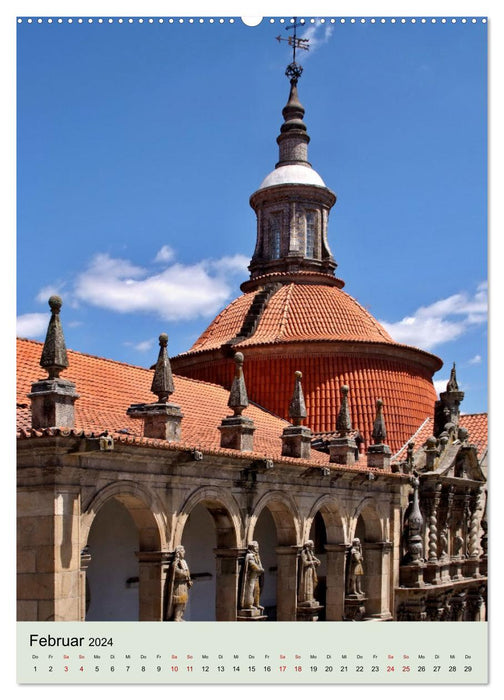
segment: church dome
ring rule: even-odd
[[[319,174],[313,168],[303,165],[292,164],[288,165],[283,165],[278,167],[268,174],[262,182],[259,188],[261,190],[272,186],[288,184],[304,184],[325,187],[325,183]]]
[[[249,267],[250,277],[241,287],[243,294],[228,305],[212,322],[188,351],[172,359],[172,365],[177,374],[230,387],[234,373],[233,354],[239,350],[245,357],[244,371],[249,399],[280,417],[288,419],[294,372],[301,371],[307,415],[306,424],[315,433],[334,433],[341,404],[341,386],[349,386],[348,402],[353,429],[358,430],[366,444],[371,444],[377,399],[382,400],[386,426],[386,442],[394,452],[398,452],[428,417],[432,416],[436,395],[431,376],[443,365],[439,358],[422,350],[396,343],[379,322],[351,296],[342,290],[345,283],[334,275],[337,264],[330,250],[328,236],[328,218],[337,198],[307,161],[309,137],[303,120],[304,112],[297,93],[298,67],[291,64],[291,87],[288,101],[282,112],[284,119],[278,138],[279,161],[249,200],[257,219],[257,241]]]
[[[353,427],[360,432],[366,443],[370,445],[377,398],[383,399],[387,429],[387,443],[397,452],[432,412],[436,396],[431,376],[443,365],[439,358],[422,350],[396,343],[378,321],[354,299],[335,285],[292,282],[279,283],[277,274],[258,289],[244,294],[232,302],[218,315],[189,351],[172,359],[174,370],[179,374],[230,387],[234,371],[233,354],[240,350],[245,356],[245,375],[249,399],[280,416],[287,419],[294,372],[301,370],[308,417],[306,423],[315,433],[334,432],[340,404],[340,388],[344,383],[350,387],[349,401]]]
[[[393,344],[393,340],[384,328],[356,300],[336,286],[319,284],[301,284],[292,282],[284,284],[272,294],[257,320],[255,331],[251,336],[238,342],[234,346],[241,348],[259,344],[304,341],[342,341],[369,342]],[[189,353],[218,348],[239,336],[258,292],[249,292],[230,303],[216,318],[190,349]]]

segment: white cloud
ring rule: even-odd
[[[50,318],[50,313],[29,313],[21,315],[17,319],[17,325],[16,332],[18,337],[27,338],[38,338],[42,336],[45,336]]]
[[[247,256],[239,254],[232,256],[225,256],[217,260],[211,260],[207,261],[209,268],[219,273],[242,273],[246,274],[250,260]]]
[[[487,319],[487,282],[478,285],[477,290],[472,297],[466,292],[459,293],[438,301],[426,307],[421,307],[411,316],[406,317],[397,322],[380,321],[385,328],[397,342],[424,348],[428,350],[443,343],[455,340],[465,333],[470,327],[483,324]]]
[[[124,345],[132,348],[140,352],[145,352],[151,350],[155,343],[155,339],[153,338],[147,340],[136,343],[130,342],[125,342]]]
[[[439,398],[439,394],[446,391],[447,384],[448,382],[448,378],[443,379],[433,380],[434,387]]]
[[[153,313],[165,320],[189,319],[214,315],[230,296],[232,289],[228,279],[230,275],[245,272],[247,260],[243,255],[227,256],[217,260],[204,260],[191,265],[173,263],[161,271],[155,273],[135,265],[128,260],[111,258],[108,254],[99,253],[95,256],[86,270],[76,278],[74,294],[80,301],[121,313],[136,313],[140,312]]]
[[[481,355],[478,354],[476,355],[468,361],[468,364],[471,365],[479,364],[482,362],[482,358]]]
[[[60,295],[60,287],[53,285],[49,285],[42,288],[37,295],[36,298],[37,301],[43,303],[48,303],[49,298],[54,295]]]
[[[301,38],[309,40],[309,51],[300,51],[299,54],[300,63],[302,64],[304,60],[321,46],[328,42],[334,30],[334,25],[321,23],[317,17],[315,24],[311,25],[302,33]]]
[[[163,263],[169,262],[174,259],[175,254],[173,249],[168,245],[163,245],[161,249],[158,252],[153,262],[165,262]]]
[[[446,392],[449,379],[449,377],[446,378],[434,380],[433,383],[435,389],[437,393],[438,397],[441,392]],[[460,391],[463,391],[467,392],[469,385],[465,383],[458,378],[457,379],[457,383]]]

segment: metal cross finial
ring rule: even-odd
[[[303,68],[296,62],[296,49],[309,50],[309,39],[305,38],[297,38],[297,27],[304,27],[304,22],[298,23],[296,16],[290,26],[286,27],[286,31],[293,30],[293,35],[285,39],[280,36],[276,37],[279,42],[286,41],[292,47],[293,53],[293,59],[286,70],[286,76],[295,81],[301,76]]]

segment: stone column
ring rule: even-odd
[[[80,580],[80,591],[81,611],[80,620],[85,622],[87,609],[87,586],[86,582],[87,570],[92,558],[87,546],[81,551]]]
[[[80,522],[80,491],[66,486],[64,490],[54,486],[43,487],[20,489],[18,496],[18,563],[17,572],[18,620],[33,621],[80,621],[82,613]],[[47,467],[47,477],[51,468]]]
[[[297,609],[297,559],[299,550],[298,546],[288,546],[279,546],[275,548],[277,559],[277,593],[276,597],[277,607],[277,621],[295,621]]]
[[[427,506],[428,520],[428,564],[425,574],[426,582],[437,585],[441,580],[438,563],[438,513],[441,494],[441,484],[436,484],[434,491],[424,494],[425,501]]]
[[[344,616],[345,586],[345,577],[346,555],[348,547],[344,542],[340,544],[325,544],[325,551],[327,552],[326,567],[326,621],[342,621]]]
[[[469,522],[468,547],[468,561],[466,562],[465,573],[467,576],[471,576],[475,578],[479,577],[479,557],[480,553],[479,544],[480,517],[481,505],[481,489],[476,489],[471,495],[469,506],[470,513]]]
[[[216,621],[236,621],[238,605],[238,591],[240,563],[246,551],[244,548],[217,548],[213,550],[216,557]]]
[[[449,554],[450,544],[450,536],[453,519],[454,493],[454,486],[449,486],[446,493],[446,502],[444,510],[444,521],[439,534],[439,553],[440,575],[442,583],[450,581],[450,558]]]
[[[161,551],[141,551],[136,553],[139,565],[139,621],[162,621],[164,618],[164,600],[165,582],[168,568],[167,565],[170,560],[170,553]]]
[[[391,619],[392,617],[390,610],[390,590],[389,579],[391,575],[391,556],[393,545],[391,542],[363,542],[363,550],[364,582],[363,587],[366,598],[366,612],[368,617],[374,617],[382,619]]]

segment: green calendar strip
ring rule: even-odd
[[[483,684],[488,682],[487,644],[488,632],[487,622],[373,623],[295,623],[201,622],[167,623],[135,622],[93,623],[17,622],[17,681],[22,684],[65,684],[122,683],[134,684],[289,683],[331,684],[346,683],[446,683]]]

